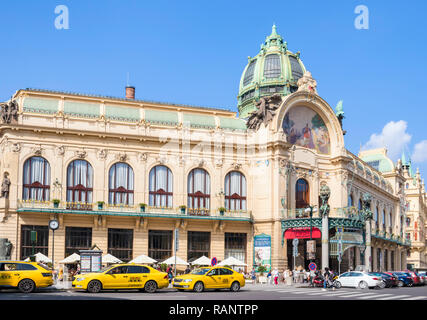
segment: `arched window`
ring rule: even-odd
[[[389,227],[392,227],[393,225],[392,215],[392,211],[390,211],[389,214]]]
[[[93,196],[93,169],[90,163],[84,160],[75,160],[70,163],[67,169],[67,208],[72,209],[90,210],[92,208]],[[88,205],[83,205],[80,203],[85,203]]]
[[[165,166],[159,165],[151,169],[149,176],[149,205],[156,207],[172,207],[173,203],[173,176],[171,170]]]
[[[267,55],[264,61],[264,77],[268,79],[269,78],[278,78],[281,74],[281,69],[280,56],[276,54],[269,54],[271,55]]]
[[[243,81],[243,86],[245,86],[251,83],[253,79],[256,62],[256,60],[252,60],[254,61],[251,61],[245,73]]]
[[[33,200],[46,201],[50,200],[50,166],[47,160],[41,157],[31,157],[25,161],[24,165],[23,174],[23,200]]]
[[[306,208],[309,204],[309,186],[308,182],[304,179],[298,179],[296,183],[296,208]]]
[[[354,206],[353,197],[351,194],[348,196],[348,207],[352,207]]]
[[[120,204],[129,205],[133,205],[134,199],[134,173],[132,168],[128,164],[119,162],[121,163],[116,163],[110,168],[109,175],[109,204],[113,204],[116,205]]]
[[[358,205],[358,209],[361,210],[363,209],[363,207],[361,199],[359,199]]]
[[[376,223],[377,225],[378,223],[378,214],[379,214],[378,210],[379,212],[378,207],[377,205],[374,216],[374,220]]]
[[[227,210],[246,210],[246,179],[244,175],[237,171],[232,171],[227,174],[225,178],[225,206]]]
[[[189,212],[199,212],[204,213],[210,209],[210,177],[206,170],[197,168],[192,170],[189,174],[188,179],[188,204]]]

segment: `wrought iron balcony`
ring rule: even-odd
[[[184,212],[179,208],[169,207],[146,206],[143,210],[139,205],[121,205],[103,204],[102,207],[95,203],[82,203],[68,202],[56,204],[51,201],[23,200],[18,200],[18,212],[36,212],[76,214],[106,215],[127,216],[165,217],[197,219],[220,220],[229,220],[252,221],[253,219],[251,212],[246,210],[230,211],[221,212],[217,210],[187,208]]]

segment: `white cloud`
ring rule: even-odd
[[[361,148],[365,150],[385,147],[388,151],[388,155],[392,160],[396,160],[400,156],[405,145],[409,143],[412,137],[411,135],[406,132],[407,126],[407,122],[402,120],[395,122],[391,121],[385,125],[380,134],[375,133],[370,136],[370,140]]]
[[[413,154],[412,155],[411,159],[415,162],[419,163],[422,162],[427,161],[427,140],[423,140],[415,145]]]

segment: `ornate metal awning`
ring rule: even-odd
[[[361,233],[357,232],[343,232],[342,237],[342,252],[345,252],[345,250],[352,247],[357,246],[363,247],[364,245],[363,236]],[[338,256],[338,235],[336,235],[329,240],[330,246],[330,255],[333,256]]]

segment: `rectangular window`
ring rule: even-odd
[[[246,254],[247,238],[247,234],[245,233],[225,233],[225,259],[231,257],[231,256],[243,262],[246,262]]]
[[[210,257],[210,232],[198,232],[188,231],[187,252],[187,261],[191,262],[192,261],[201,257],[202,256]]]
[[[49,231],[48,226],[21,225],[21,261],[32,255],[33,251],[33,244],[31,240],[31,231],[36,231],[37,235],[36,241],[34,244],[34,254],[39,252],[47,256],[48,256],[48,251]]]
[[[125,262],[132,260],[133,252],[133,229],[112,229],[108,228],[108,253]]]
[[[89,250],[92,245],[92,228],[76,227],[66,227],[65,248],[65,255],[66,257],[74,253],[80,254],[78,250]]]
[[[172,243],[173,235],[172,237],[173,232],[168,230],[149,230],[149,246],[148,255],[152,258],[161,261],[166,259],[172,256]]]

